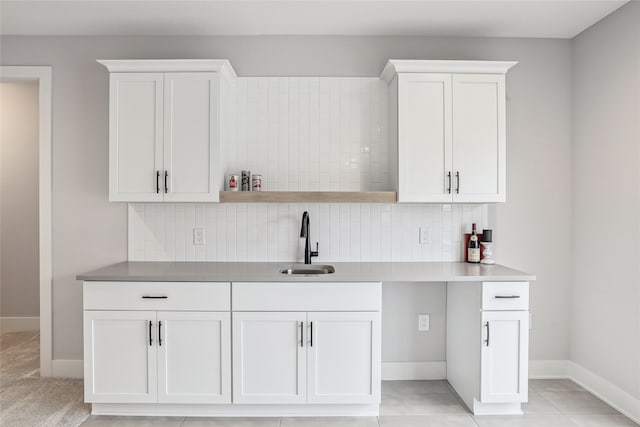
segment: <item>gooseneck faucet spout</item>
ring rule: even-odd
[[[311,257],[317,257],[319,253],[318,250],[318,244],[316,241],[316,251],[311,251],[310,244],[309,216],[309,212],[305,211],[302,216],[302,222],[300,234],[300,238],[305,238],[305,252],[304,254],[305,264],[311,264]]]

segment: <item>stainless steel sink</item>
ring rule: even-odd
[[[281,269],[280,272],[283,274],[293,275],[326,274],[334,273],[335,271],[334,267],[330,265],[319,265],[303,264],[299,264],[301,265],[289,266]]]

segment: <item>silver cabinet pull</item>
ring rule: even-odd
[[[141,297],[143,298],[141,299],[166,299],[169,297],[167,296],[151,296],[145,295]]]
[[[497,295],[493,297],[496,299],[519,299],[520,297],[520,295]]]
[[[160,171],[156,171],[156,193],[159,194],[160,192],[159,180],[160,176]]]
[[[300,322],[300,346],[303,347],[304,347],[303,335],[304,327],[304,322]]]
[[[313,322],[310,322],[310,346],[313,347]]]
[[[456,194],[459,194],[460,186],[460,174],[458,170],[456,173]]]
[[[162,329],[161,331],[162,325],[162,321],[159,321],[158,326],[158,345],[161,346],[162,346]]]
[[[451,194],[452,184],[452,179],[451,172],[450,170],[447,174],[448,184],[447,193],[450,194]]]
[[[485,342],[487,347],[489,346],[490,334],[490,329],[488,320],[485,324],[486,330],[486,337]]]

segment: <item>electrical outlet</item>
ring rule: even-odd
[[[430,327],[430,316],[427,314],[420,314],[422,315],[418,315],[418,331],[429,331]]]
[[[193,231],[193,244],[196,245],[204,245],[205,243],[205,233],[204,229],[200,228],[194,228]]]
[[[423,226],[419,228],[419,243],[422,244],[430,244],[431,242],[431,238],[430,227],[426,226]]]

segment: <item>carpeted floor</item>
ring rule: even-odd
[[[0,334],[0,427],[77,427],[90,416],[90,405],[83,403],[83,380],[51,378],[40,378],[39,373],[39,334],[35,332],[14,332]]]

